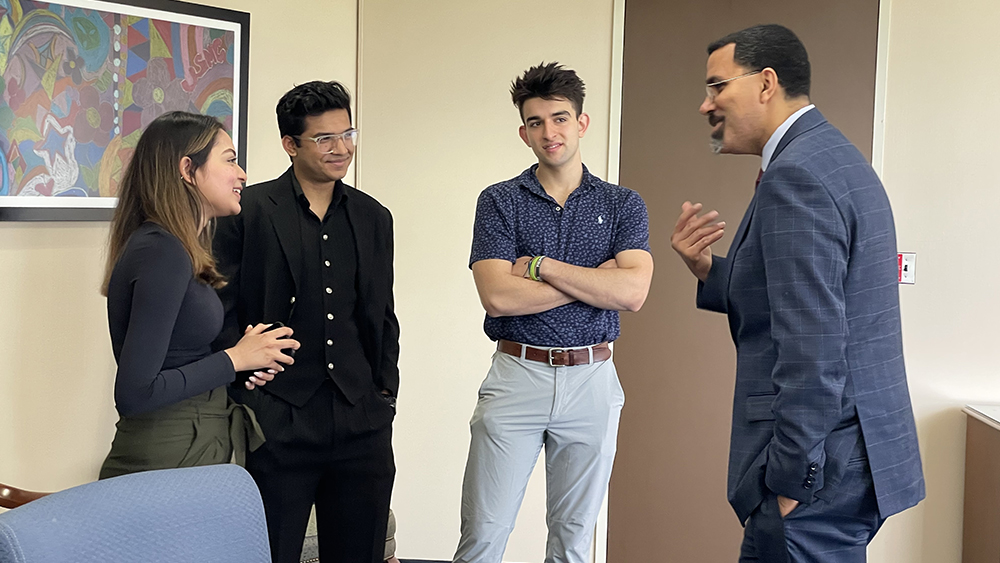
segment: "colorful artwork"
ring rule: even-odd
[[[181,110],[217,116],[238,142],[239,112],[241,25],[230,21],[215,20],[122,4],[81,0],[58,3],[23,0],[0,0],[0,160],[0,204],[24,205],[22,198],[31,198],[29,205],[58,206],[92,205],[112,208],[122,173],[144,128],[156,117],[167,111]]]

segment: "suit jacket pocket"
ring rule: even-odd
[[[772,407],[776,394],[765,394],[763,395],[752,395],[747,397],[746,402],[746,414],[748,422],[773,421],[775,420]]]

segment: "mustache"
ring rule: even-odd
[[[716,116],[713,112],[708,115],[708,120],[711,126],[713,127],[724,120],[724,118]]]

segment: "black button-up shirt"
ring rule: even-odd
[[[358,292],[356,287],[358,263],[357,246],[346,210],[345,201],[348,196],[341,181],[334,186],[333,198],[322,220],[312,211],[299,182],[293,175],[292,182],[298,205],[303,255],[303,264],[289,323],[302,347],[296,352],[295,361],[280,377],[313,377],[321,373],[330,378],[335,371],[347,370],[362,377],[371,378],[371,367],[366,358],[354,315]]]

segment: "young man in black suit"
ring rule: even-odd
[[[292,328],[301,345],[294,362],[263,389],[231,388],[234,399],[254,410],[267,442],[248,456],[247,468],[260,488],[267,518],[273,562],[298,562],[311,507],[316,505],[320,558],[325,563],[382,562],[388,511],[395,470],[390,440],[398,384],[398,326],[393,303],[393,235],[391,213],[373,198],[343,182],[357,145],[358,131],[352,125],[349,94],[340,83],[315,81],[300,85],[283,96],[276,107],[283,148],[293,164],[280,178],[247,188],[242,194],[242,213],[218,224],[214,247],[220,270],[230,281],[220,292],[227,314],[219,346],[237,341],[244,326],[279,321]]]

